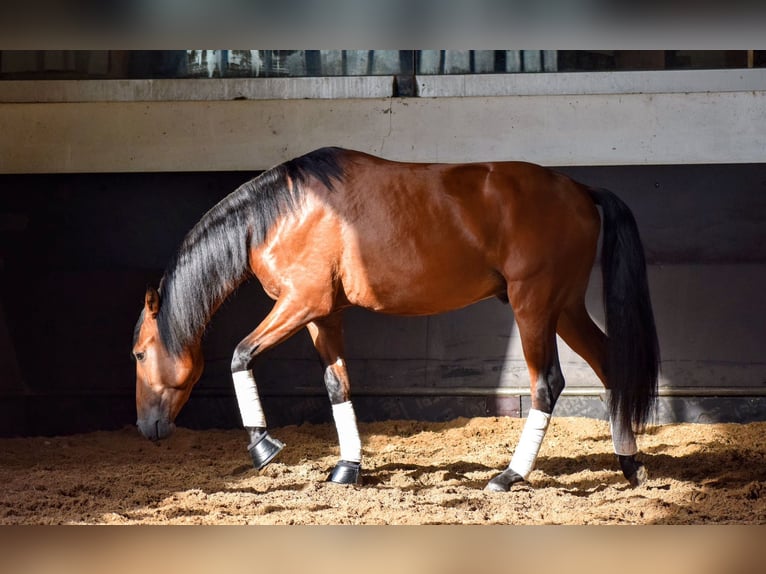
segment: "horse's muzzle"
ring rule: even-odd
[[[138,419],[136,423],[141,434],[145,437],[153,441],[154,441],[169,437],[175,430],[175,424],[167,420],[155,419]]]

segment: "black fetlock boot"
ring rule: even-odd
[[[326,481],[340,484],[360,484],[361,463],[349,461],[340,460],[331,472]]]
[[[251,431],[251,442],[248,447],[255,469],[260,470],[270,463],[284,447],[284,443],[270,436],[268,432],[264,429],[258,429],[255,431]]]

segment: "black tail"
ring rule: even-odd
[[[632,424],[640,429],[647,422],[656,400],[660,358],[659,346],[648,286],[645,257],[636,222],[628,206],[609,190],[591,189],[591,195],[595,203],[603,209],[603,222],[601,264],[604,284],[603,293],[608,341],[607,361],[605,373],[611,393],[610,411],[614,421],[619,421],[628,428]]]

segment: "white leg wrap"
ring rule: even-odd
[[[332,405],[332,409],[340,446],[340,459],[352,462],[361,462],[361,440],[358,431],[355,414],[351,401],[347,401],[342,403]]]
[[[234,372],[232,376],[236,395],[244,427],[266,427],[266,421],[257,390],[256,383],[251,370]]]
[[[532,470],[548,426],[551,415],[535,409],[530,409],[526,422],[510,463],[509,468],[521,476],[525,479],[528,477]]]
[[[629,427],[625,428],[621,425],[616,425],[610,414],[609,423],[610,421],[610,429],[613,441],[614,450],[615,454],[626,456],[634,455],[638,452],[638,448],[633,430]],[[608,389],[606,392],[606,402],[608,409],[611,402],[611,393]]]

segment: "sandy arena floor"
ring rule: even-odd
[[[193,431],[180,428],[172,438],[154,445],[139,436],[135,428],[70,436],[0,439],[0,524],[581,524],[766,524],[766,423],[693,425],[683,424],[652,427],[638,439],[650,477],[648,484],[632,490],[623,478],[611,450],[607,423],[590,419],[554,418],[529,483],[515,486],[510,493],[483,492],[485,483],[507,464],[522,427],[523,420],[492,417],[433,423],[407,421],[361,424],[365,461],[364,485],[342,486],[324,482],[339,452],[333,425],[304,425],[270,429],[272,434],[288,445],[275,462],[259,473],[250,466],[245,431]]]

